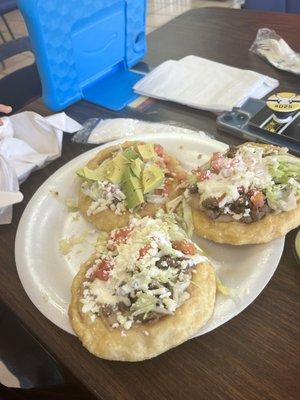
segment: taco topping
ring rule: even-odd
[[[193,171],[192,181],[184,195],[190,199],[192,206],[205,212],[210,218],[222,222],[238,221],[246,223],[258,221],[270,213],[292,210],[296,208],[300,193],[300,160],[292,155],[287,154],[287,149],[273,146],[264,147],[250,143],[237,147],[231,147],[224,153],[215,153],[208,164]]]
[[[89,207],[87,211],[88,216],[96,214],[107,209],[109,209],[120,215],[126,211],[126,197],[125,195],[118,186],[107,181],[96,181],[91,183],[83,182],[81,189],[84,194],[88,196],[93,200]]]
[[[184,231],[167,218],[154,220],[148,217],[141,219],[133,219],[130,225],[126,229],[112,231],[104,240],[102,251],[97,254],[96,258],[86,273],[81,299],[83,313],[88,313],[93,321],[99,317],[104,318],[110,327],[128,330],[134,325],[156,320],[164,316],[173,314],[189,297],[188,289],[197,264],[207,260],[199,248],[188,239]]]
[[[82,184],[81,189],[84,194],[93,200],[88,210],[88,215],[96,214],[106,209],[110,209],[117,214],[121,214],[128,210],[135,210],[143,205],[145,202],[157,204],[164,204],[168,200],[173,182],[175,178],[181,181],[185,179],[185,173],[179,170],[176,160],[172,157],[166,154],[162,146],[158,145],[140,143],[117,151],[112,152],[111,156],[103,161],[96,169],[91,169],[84,167],[77,171],[77,175],[85,181]]]

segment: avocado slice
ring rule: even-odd
[[[91,181],[95,181],[107,179],[111,180],[114,183],[118,183],[113,181],[119,181],[118,176],[119,170],[122,166],[122,162],[126,161],[128,164],[128,160],[124,157],[124,161],[121,157],[116,157],[116,161],[114,164],[113,160],[107,159],[102,162],[97,168],[91,169],[86,166],[79,169],[76,173],[79,177],[85,180]],[[112,180],[108,178],[112,175]]]
[[[122,189],[124,193],[126,196],[127,205],[129,209],[132,209],[143,203],[144,201],[143,191],[141,185],[141,181],[132,173],[131,169],[132,168],[127,166],[122,179]]]
[[[134,160],[138,158],[139,156],[139,154],[135,151],[133,147],[130,147],[126,149],[123,152],[123,156],[127,158],[129,160]]]
[[[117,155],[113,158],[113,162],[119,166],[121,167],[121,166],[129,164],[130,162],[124,155],[123,153],[117,153]]]
[[[124,157],[122,153],[118,153],[112,160],[108,161],[108,162],[105,169],[105,176],[110,182],[115,183],[120,183],[126,167],[129,163],[129,160],[125,157]]]
[[[137,148],[138,150],[143,160],[143,161],[147,161],[151,160],[155,158],[155,153],[153,144],[147,143],[148,144],[138,145]]]
[[[136,159],[131,161],[130,167],[132,172],[136,177],[140,179],[141,177],[142,171],[144,167],[144,162],[139,158]]]
[[[160,186],[162,183],[164,179],[164,173],[162,169],[155,165],[151,165],[151,166],[145,168],[142,175],[143,192],[145,194]]]
[[[86,167],[81,168],[75,172],[81,178],[85,180],[92,181],[97,181],[103,179],[104,176],[103,171],[102,169],[102,171],[98,169],[92,170],[85,166]]]
[[[127,205],[129,209],[133,209],[144,202],[144,198],[142,189],[136,189],[135,186],[135,179],[137,179],[138,178],[133,178],[133,180],[128,183],[125,190],[125,187],[123,190],[126,196]]]

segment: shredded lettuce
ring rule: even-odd
[[[108,233],[106,232],[100,232],[100,233],[97,239],[95,246],[95,248],[98,252],[103,253],[107,251],[107,247]]]
[[[177,197],[166,203],[166,208],[168,213],[174,212],[175,208],[176,209],[183,199],[183,196],[181,195]]]
[[[159,209],[156,214],[156,218],[157,218],[169,224],[176,224],[177,222],[176,215],[174,213],[170,212],[166,213],[163,209]]]
[[[189,173],[187,179],[188,186],[192,185],[197,183],[198,181],[197,175],[192,173]]]
[[[67,198],[65,203],[69,212],[74,212],[78,211],[78,204],[77,200],[70,198],[68,200]]]
[[[191,208],[183,197],[184,196],[180,196],[174,200],[178,199],[178,203],[176,207],[176,213],[172,212],[168,212],[166,213],[161,209],[156,213],[156,217],[169,224],[170,228],[173,225],[179,226],[189,236],[187,237],[192,237],[194,229],[192,214]],[[177,235],[178,237],[179,232],[176,227]],[[183,238],[182,234],[180,234],[180,238]],[[171,235],[172,237],[172,232]],[[174,241],[174,236],[173,239]]]
[[[298,158],[286,154],[276,156],[277,163],[271,165],[269,171],[275,184],[266,188],[266,195],[269,206],[273,209],[276,210],[288,211],[296,207],[297,199],[300,193],[300,161]]]
[[[182,202],[183,218],[184,222],[186,227],[186,229],[185,229],[188,236],[188,237],[192,237],[194,230],[193,218],[192,213],[191,207],[189,205],[184,198]]]
[[[296,158],[297,162],[283,161],[279,161],[279,165],[275,168],[275,167],[272,168],[271,173],[275,182],[281,184],[281,183],[285,184],[288,183],[289,179],[292,178],[299,182],[300,182],[300,159],[299,162]]]
[[[78,244],[80,244],[84,242],[86,238],[86,234],[84,234],[80,236],[76,236],[74,235],[68,238],[63,239],[59,240],[59,250],[61,254],[66,255],[71,252],[74,246]]]
[[[136,301],[131,307],[131,311],[133,311],[132,316],[137,316],[143,314],[143,319],[146,319],[148,314],[152,311],[154,311],[156,307],[157,298],[154,296],[150,294],[145,293],[141,293]]]
[[[217,290],[222,294],[225,296],[229,296],[229,291],[228,287],[227,287],[223,285],[218,277],[216,277],[216,282]]]
[[[281,184],[273,185],[267,188],[266,193],[268,204],[272,209],[277,210],[288,211],[296,208],[296,204],[297,200],[296,196],[297,192],[293,184],[289,183],[287,185]]]
[[[176,279],[176,271],[175,271],[170,268],[160,272],[160,274],[156,276],[156,280],[160,283],[164,284],[168,283],[171,286],[173,286],[173,280]]]

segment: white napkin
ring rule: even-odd
[[[33,170],[44,167],[44,165],[57,158],[61,155],[63,132],[73,133],[83,127],[64,113],[55,114],[45,118],[34,112],[23,112],[13,116],[2,118],[4,124],[0,129],[0,156],[2,156],[2,161],[9,168],[13,170],[18,179],[19,183],[23,182],[30,174]],[[11,215],[9,219],[6,215],[12,214],[8,207],[4,212],[0,213],[0,224],[11,222]],[[2,181],[2,186],[0,190],[17,190],[19,186],[15,184],[13,188],[3,187],[5,181],[7,186],[8,179],[0,172],[0,184]]]
[[[230,111],[234,107],[241,106],[249,97],[260,98],[264,96],[279,85],[278,81],[267,76],[248,70],[244,70],[232,67],[195,56],[188,56],[178,61],[170,60],[163,63],[142,79],[135,84],[134,89],[136,92],[142,95],[175,102],[187,105],[196,108],[216,112]]]

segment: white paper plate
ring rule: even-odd
[[[69,213],[65,205],[65,199],[71,197],[75,198],[79,187],[79,180],[75,175],[75,171],[89,160],[100,148],[95,148],[71,161],[61,168],[46,181],[35,194],[25,209],[19,225],[16,238],[15,253],[17,269],[21,281],[30,299],[40,311],[44,315],[55,324],[68,332],[73,333],[72,329],[69,323],[67,312],[70,299],[70,289],[72,280],[82,262],[86,260],[93,250],[92,244],[97,235],[92,226],[81,218],[73,220],[79,213]],[[210,257],[215,260],[217,273],[223,284],[231,288],[231,297],[225,297],[218,294],[214,315],[209,322],[198,334],[203,334],[221,325],[239,313],[257,297],[271,278],[279,262],[284,246],[284,239],[279,239],[264,245],[239,246],[219,245],[202,239],[198,241]],[[144,135],[133,139],[158,142],[176,156],[189,169],[201,162],[205,162],[214,151],[222,151],[227,147],[223,143],[207,138],[200,137],[196,135],[164,134],[158,134],[154,136]],[[86,239],[84,243],[75,246],[69,255],[63,256],[59,250],[59,240],[74,235],[79,235],[86,232]],[[102,147],[109,147],[111,143]],[[201,160],[197,157],[202,154]]]

